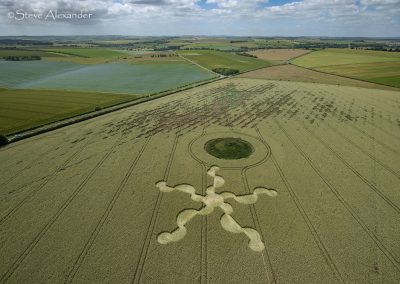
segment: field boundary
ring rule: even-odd
[[[50,54],[57,54],[73,56],[78,57],[85,58],[89,58],[91,57],[79,55],[65,52],[60,52],[52,50],[40,49],[20,49],[23,50],[29,51],[44,52]]]
[[[221,78],[227,77],[223,75],[222,75],[199,64],[183,56],[182,54],[176,53],[178,56],[179,57],[190,63],[195,65],[216,75]]]
[[[238,75],[243,75],[243,74],[255,71],[263,69],[272,68],[270,67],[280,66],[287,65],[287,63],[282,63],[284,64],[279,64],[268,66],[261,67],[251,70],[241,72],[237,73],[239,74],[231,75],[231,77],[240,76]],[[268,62],[267,60],[266,62]],[[271,63],[270,61],[269,63]]]
[[[346,66],[360,64],[358,65],[367,64],[374,64],[391,63],[397,63],[400,61],[379,61],[375,62],[369,62],[355,63],[337,64],[323,65],[319,66],[315,66],[316,68],[333,67],[342,67]],[[311,67],[303,67],[306,68],[312,69]]]
[[[292,65],[301,68],[317,72],[324,74],[332,75],[337,76],[344,78],[356,80],[368,83],[375,84],[387,87],[393,88],[393,91],[398,90],[396,91],[400,91],[400,88],[398,88],[394,86],[376,82],[373,82],[357,78],[347,76],[343,75],[335,74],[326,72],[311,68],[304,67],[290,62],[289,65]],[[330,65],[333,66],[339,66],[337,65]]]
[[[275,62],[271,60],[266,60],[259,58],[258,59],[271,63],[272,65],[270,66],[262,67],[247,71],[244,71],[234,75],[232,76],[238,76],[247,73],[263,69],[265,69],[278,66],[293,65],[295,65],[290,62],[293,60],[303,56],[308,55],[316,51],[317,50],[311,50],[310,52],[291,58],[287,60],[282,60],[282,63],[278,64],[273,64]]]
[[[292,60],[294,60],[301,57],[305,56],[317,51],[318,50],[313,49],[308,52],[294,57],[289,59],[290,60],[285,61],[287,62],[285,63],[290,65]]]
[[[81,114],[46,124],[19,132],[7,136],[10,143],[16,142],[25,139],[54,130],[65,127],[70,125],[88,120],[94,118],[130,107],[161,98],[170,95],[178,93],[221,80],[227,77],[216,77],[177,88],[177,89],[168,90],[144,96],[140,98],[130,101],[121,103],[96,111],[92,111]]]
[[[246,73],[262,69],[271,67],[276,66],[286,65],[288,63],[277,64],[273,64],[273,62],[259,58],[258,59],[268,63],[272,64],[271,66],[267,66],[259,67],[255,69],[244,71],[242,71],[236,74],[232,75],[222,75],[207,68],[200,64],[193,61],[189,59],[183,55],[178,53],[178,56],[189,62],[198,66],[215,74],[221,78],[234,77]],[[228,54],[228,51],[224,51],[227,52]]]

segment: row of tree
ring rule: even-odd
[[[9,56],[3,57],[4,60],[9,61],[27,61],[40,60],[42,59],[41,56],[36,55],[33,55],[29,56]]]
[[[242,56],[250,57],[255,58],[259,58],[255,55],[254,55],[244,52],[238,52],[235,54]]]

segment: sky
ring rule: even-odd
[[[289,0],[81,0],[0,0],[0,36],[19,35],[125,35],[148,36],[210,35],[245,36],[320,36],[343,37],[400,37],[400,0],[299,0],[295,1]]]

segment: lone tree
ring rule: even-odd
[[[215,68],[211,70],[222,75],[228,76],[230,75],[234,75],[239,73],[239,70],[238,69],[226,68]]]
[[[9,142],[9,141],[6,136],[0,133],[0,147],[7,145]]]

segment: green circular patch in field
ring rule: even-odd
[[[205,150],[211,155],[217,158],[222,159],[233,160],[245,158],[249,157],[254,151],[253,146],[248,142],[240,138],[226,137],[224,138],[218,138],[210,140],[205,144]]]

